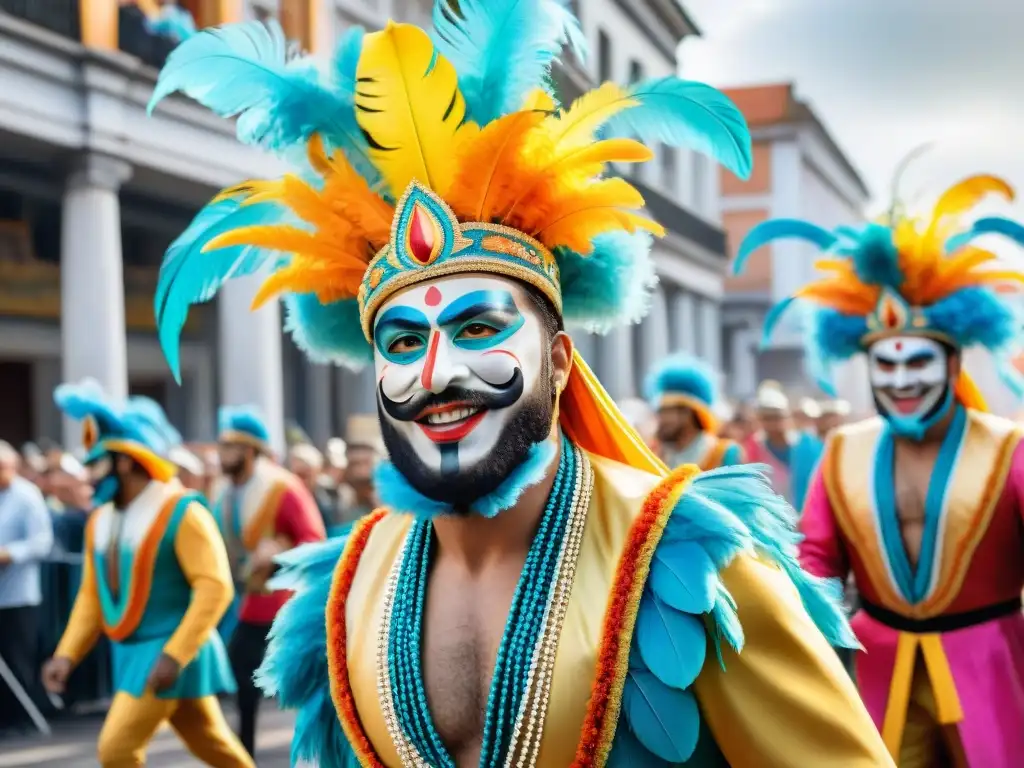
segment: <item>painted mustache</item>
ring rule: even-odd
[[[438,394],[424,390],[401,402],[393,401],[385,395],[382,386],[378,384],[380,401],[385,412],[394,420],[407,422],[416,421],[425,416],[425,412],[454,404],[478,411],[487,410],[498,410],[509,407],[519,400],[523,394],[524,382],[521,370],[516,368],[510,380],[505,384],[496,386],[494,393],[458,387],[451,387]]]

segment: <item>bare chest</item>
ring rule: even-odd
[[[894,489],[895,505],[906,551],[912,564],[916,564],[919,556],[926,516],[926,507],[930,483],[937,456],[937,449],[898,446],[895,454]],[[936,482],[943,482],[945,478],[936,478]]]
[[[423,679],[432,720],[439,736],[459,766],[477,766],[482,743],[486,710],[493,672],[509,609],[519,576],[519,569],[512,567],[497,569],[493,572],[470,578],[438,563],[428,585],[424,620],[422,657]]]

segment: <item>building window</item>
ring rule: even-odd
[[[598,30],[598,53],[599,81],[603,83],[612,79],[612,61],[611,40],[603,30]]]
[[[691,208],[702,215],[706,213],[705,208],[705,204],[706,196],[705,191],[707,184],[707,170],[708,162],[704,155],[694,152],[692,153],[691,202]]]
[[[676,148],[663,144],[660,148],[660,161],[662,172],[662,185],[665,191],[673,195],[677,193],[677,185],[678,173]]]
[[[632,60],[630,64],[629,83],[632,84],[636,83],[643,79],[644,75],[642,64],[636,60]]]

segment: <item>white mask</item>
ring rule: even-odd
[[[538,386],[543,364],[545,334],[539,316],[524,288],[512,280],[472,275],[441,278],[398,293],[382,306],[375,319],[374,340],[378,400],[386,432],[406,443],[429,474],[450,478],[477,469],[493,455],[511,420]]]
[[[949,395],[951,391],[947,349],[935,339],[917,336],[892,336],[875,341],[868,349],[868,357],[870,381],[879,409],[896,432],[910,436],[919,437],[945,413],[951,401]]]

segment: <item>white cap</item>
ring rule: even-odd
[[[326,446],[326,460],[329,466],[338,469],[344,469],[348,467],[347,450],[347,444],[343,439],[336,437],[328,440]]]
[[[77,479],[81,480],[87,477],[86,471],[82,463],[69,453],[64,453],[61,457],[59,465],[61,471]]]
[[[819,418],[823,412],[822,406],[816,401],[809,397],[801,398],[800,407],[801,412],[807,417],[813,419]]]
[[[838,399],[836,400],[823,401],[821,404],[821,413],[824,415],[829,415],[848,416],[852,410],[851,404],[847,400]]]
[[[182,446],[174,446],[168,452],[168,458],[179,468],[197,476],[201,476],[205,474],[205,466],[204,461],[187,449]]]
[[[760,410],[780,411],[789,412],[790,408],[790,402],[779,382],[772,380],[765,380],[758,388],[755,399],[756,407]]]
[[[290,457],[301,462],[317,472],[322,470],[324,462],[324,457],[316,447],[307,443],[300,443],[293,446],[290,450]]]

